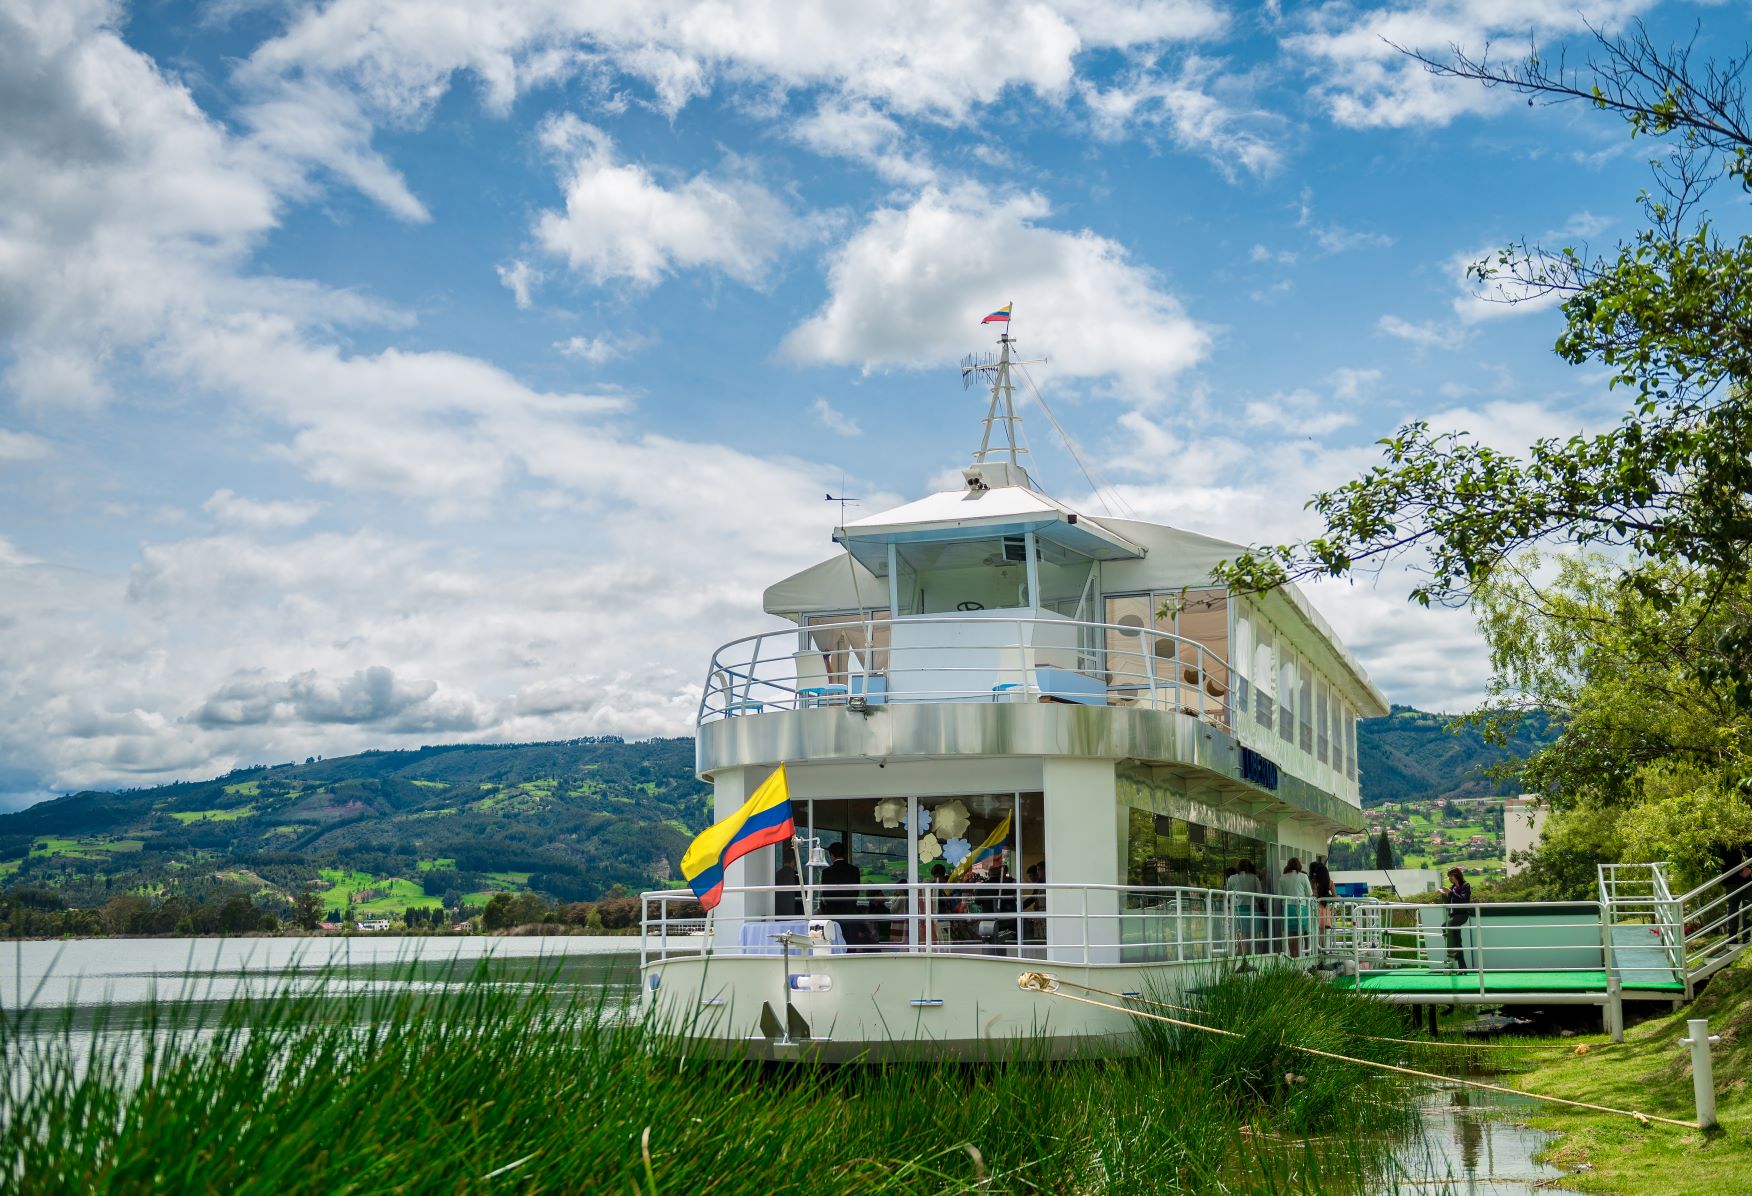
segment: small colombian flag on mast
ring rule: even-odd
[[[787,840],[796,834],[785,771],[782,764],[734,814],[708,828],[694,840],[682,858],[681,872],[705,910],[712,910],[721,900],[724,872],[730,864],[752,851]]]
[[[1013,301],[988,315],[981,321],[982,325],[995,322],[1007,324],[1010,320],[1013,306]]]

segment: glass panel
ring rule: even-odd
[[[1245,719],[1249,708],[1250,698],[1248,677],[1252,666],[1253,639],[1251,622],[1243,615],[1238,614],[1236,620],[1234,653],[1232,661],[1234,686],[1234,708],[1237,719]]]
[[[1297,699],[1298,684],[1297,679],[1298,673],[1295,661],[1286,647],[1280,650],[1281,661],[1278,694],[1280,706],[1279,719],[1279,736],[1293,747],[1295,740],[1294,706]]]
[[[1304,668],[1298,701],[1298,718],[1300,730],[1300,746],[1302,751],[1312,753],[1314,749],[1313,740],[1313,681]]]
[[[917,604],[918,613],[935,614],[985,610],[1011,610],[1028,606],[1026,558],[1023,537],[1010,536],[932,544],[910,544],[897,551],[900,558],[916,575],[915,587],[921,596]]]
[[[1329,758],[1330,726],[1330,708],[1329,689],[1325,682],[1321,681],[1318,686],[1316,714],[1316,755],[1319,762],[1323,764],[1327,763]]]
[[[1150,663],[1146,658],[1147,642],[1142,630],[1151,625],[1151,598],[1146,595],[1113,596],[1106,599],[1104,622],[1114,626],[1105,632],[1106,663],[1105,674],[1109,685],[1126,686],[1148,686],[1150,674]]]
[[[1255,630],[1254,666],[1252,673],[1255,703],[1254,711],[1257,724],[1269,731],[1273,725],[1274,702],[1274,665],[1271,634],[1268,626],[1260,623]]]
[[[1040,607],[1071,618],[1086,622],[1095,618],[1096,596],[1091,586],[1095,573],[1095,564],[1091,559],[1052,545],[1037,544],[1039,559],[1037,566],[1041,595]]]

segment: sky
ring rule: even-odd
[[[1636,21],[1721,58],[1752,41],[1745,6],[1637,0],[1403,0],[1385,5],[1057,0],[643,0],[389,0],[154,2],[0,0],[0,809],[71,791],[216,775],[237,766],[426,743],[687,734],[714,646],[768,628],[760,590],[831,553],[840,494],[865,515],[940,488],[975,448],[984,397],[961,388],[955,363],[994,339],[979,317],[1009,301],[1041,391],[1124,510],[1241,543],[1278,543],[1319,530],[1304,502],[1378,460],[1377,440],[1418,417],[1508,448],[1611,424],[1618,410],[1600,372],[1556,360],[1557,309],[1490,302],[1466,283],[1465,266],[1517,237],[1606,249],[1636,229],[1649,152],[1610,117],[1434,79],[1393,47],[1552,52]],[[1481,699],[1489,661],[1466,612],[1416,608],[1399,566],[1372,578],[1311,586],[1314,600],[1393,701],[1458,712]],[[1097,515],[1104,507],[1035,409],[1022,409],[1042,487]],[[1726,220],[1745,222],[1740,196],[1716,196]]]

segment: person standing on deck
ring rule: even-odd
[[[1309,905],[1313,896],[1313,889],[1298,857],[1291,857],[1285,866],[1278,890],[1287,899],[1284,903],[1285,935],[1289,954],[1292,958],[1300,958],[1310,923]]]
[[[1466,970],[1466,957],[1462,942],[1462,929],[1472,915],[1472,891],[1461,870],[1457,867],[1448,870],[1449,887],[1441,890],[1442,900],[1449,906],[1445,930],[1445,934],[1449,963],[1462,971]]]
[[[1246,956],[1254,953],[1256,896],[1262,891],[1253,860],[1242,858],[1235,867],[1234,874],[1225,879],[1224,888],[1229,894],[1231,922],[1236,954]]]
[[[861,885],[861,869],[848,861],[844,842],[835,842],[827,849],[832,863],[821,874],[821,884],[829,893],[820,902],[822,915],[843,920],[841,932],[848,945],[863,946],[872,942],[871,925],[863,916],[862,893],[855,887]]]

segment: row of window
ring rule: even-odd
[[[1237,615],[1235,626],[1235,685],[1237,718],[1245,717],[1250,707],[1255,724],[1267,732],[1275,731],[1280,739],[1354,781],[1358,778],[1355,741],[1356,717],[1335,688],[1265,620],[1253,612]]]

